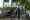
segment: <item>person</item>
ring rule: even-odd
[[[18,7],[18,18],[20,18],[20,9]]]
[[[24,14],[23,6],[20,14],[22,14],[20,15]]]

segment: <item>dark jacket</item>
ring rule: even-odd
[[[20,9],[18,7],[18,14],[20,14]]]
[[[18,18],[20,18],[20,9],[18,7]]]

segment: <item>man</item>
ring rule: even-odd
[[[18,7],[18,18],[20,18],[20,9]]]

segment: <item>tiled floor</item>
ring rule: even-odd
[[[1,18],[0,20],[12,20],[10,19],[14,20],[18,20],[18,18]]]
[[[18,20],[18,16],[15,17],[17,18],[5,18],[7,17],[3,18],[0,18],[0,20],[12,20],[10,19],[14,20]]]

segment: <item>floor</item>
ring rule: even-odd
[[[18,18],[1,18],[0,20],[12,20],[10,19],[14,20],[18,20]]]
[[[3,18],[0,18],[0,20],[18,20],[18,16],[17,14],[16,18],[5,18],[7,17]]]

